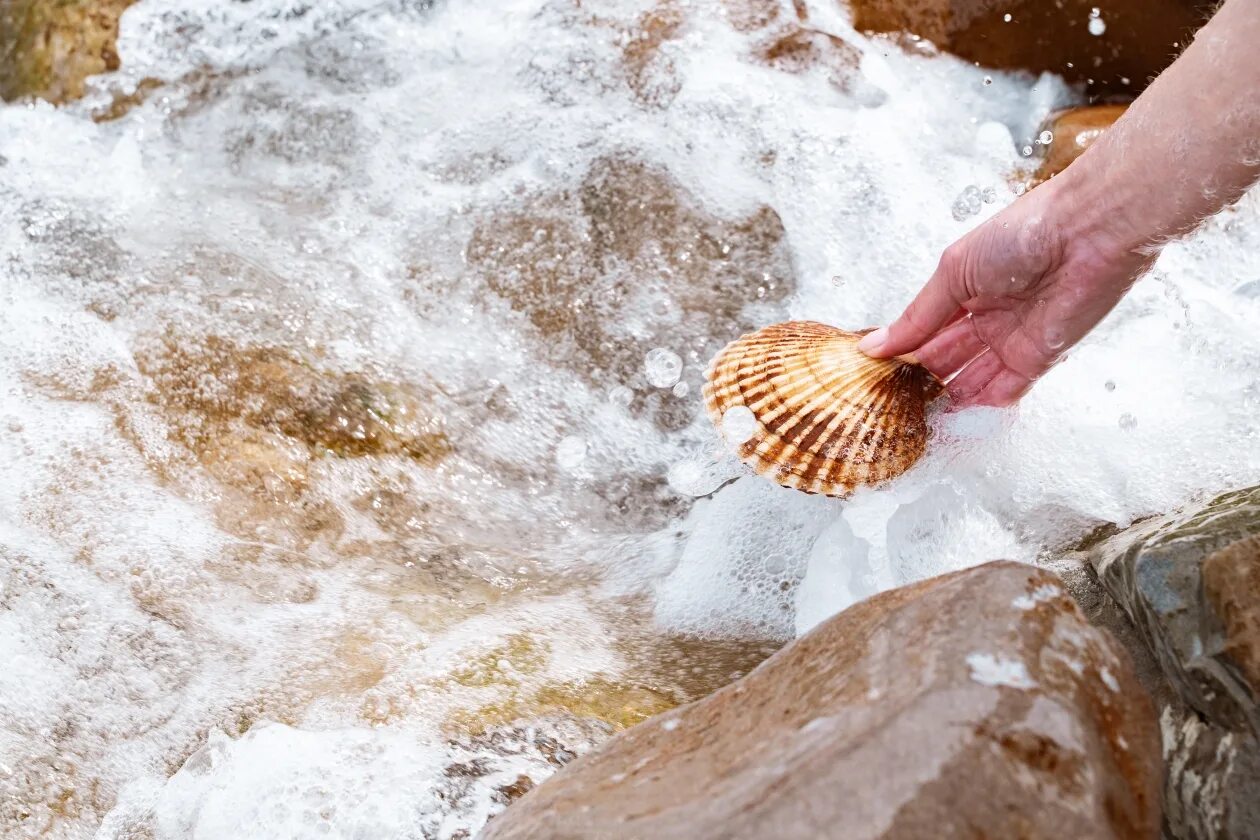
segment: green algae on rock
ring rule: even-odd
[[[120,16],[134,0],[0,0],[0,99],[12,100],[30,96],[60,104],[83,96],[85,77],[118,69],[119,58],[115,48]]]

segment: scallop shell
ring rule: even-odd
[[[812,493],[843,497],[859,486],[881,483],[908,470],[924,452],[928,434],[925,419],[925,406],[942,391],[941,382],[921,365],[903,358],[876,361],[856,348],[864,332],[850,332],[808,320],[773,325],[733,341],[717,355],[708,371],[704,393],[708,414],[719,428],[731,407],[746,406],[756,419],[756,432],[737,449],[742,460],[782,485]]]

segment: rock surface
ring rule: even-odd
[[[1131,619],[1162,685],[1151,685],[1159,705],[1166,767],[1165,796],[1167,834],[1183,840],[1237,840],[1260,837],[1260,765],[1258,652],[1260,648],[1260,487],[1227,493],[1184,512],[1144,521],[1098,544],[1089,555],[1100,582]],[[1144,653],[1131,644],[1130,649],[1138,658]]]
[[[1054,115],[1043,125],[1042,130],[1051,132],[1052,138],[1042,162],[1034,176],[1034,183],[1041,183],[1060,173],[1082,155],[1124,113],[1128,106],[1120,104],[1079,107],[1066,110]]]
[[[1260,533],[1260,487],[1227,493],[1190,511],[1146,521],[1105,541],[1092,551],[1091,562],[1102,584],[1124,608],[1154,652],[1170,682],[1185,701],[1211,721],[1228,728],[1260,731],[1260,683],[1256,679],[1256,652],[1260,643],[1260,626],[1255,617],[1260,594],[1244,588],[1255,581],[1260,560],[1254,536]]]
[[[855,28],[861,31],[915,34],[960,57],[991,68],[1057,72],[1071,82],[1086,82],[1089,94],[1114,93],[1136,94],[1172,61],[1208,15],[1212,4],[1186,0],[1062,0],[1052,3],[1023,0],[850,0]]]
[[[56,103],[61,103],[83,96],[85,77],[119,68],[119,60],[115,49],[120,15],[134,0],[0,0],[0,99],[9,100],[32,95]]]
[[[485,830],[483,838],[760,838],[773,837],[920,838],[925,837],[1126,838],[1155,837],[1160,821],[1158,732],[1151,705],[1126,657],[1106,634],[1091,627],[1054,574],[1018,564],[997,562],[881,594],[843,612],[774,656],[749,676],[711,696],[629,730],[526,795]]]

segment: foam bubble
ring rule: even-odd
[[[674,352],[665,348],[654,348],[647,353],[644,360],[645,375],[650,385],[660,388],[671,388],[678,380],[682,370],[682,359]]]
[[[729,407],[724,413],[721,419],[721,432],[728,445],[737,446],[751,439],[757,432],[759,425],[755,415],[748,407],[741,405]]]

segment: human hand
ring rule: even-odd
[[[1071,190],[1058,190],[1055,179],[1033,190],[947,248],[934,274],[901,316],[890,325],[865,336],[858,347],[877,359],[910,354],[944,381],[955,405],[1012,405],[1106,315],[1155,259],[1151,252],[1124,246],[1119,238],[1079,222],[1088,215]]]

